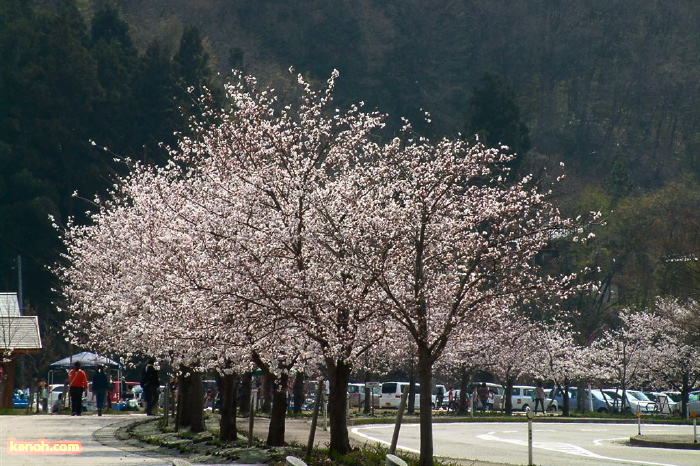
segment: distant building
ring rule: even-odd
[[[37,316],[24,316],[20,315],[20,309],[16,293],[0,293],[0,408],[12,408],[12,394],[14,390],[14,356],[21,354],[39,353],[42,347]]]

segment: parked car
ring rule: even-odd
[[[592,403],[592,411],[600,413],[608,413],[614,411],[614,400],[610,397],[603,394],[601,390],[597,389],[591,389],[590,392]],[[587,393],[587,390],[584,394],[584,397]]]
[[[545,393],[547,398],[556,400],[556,401],[560,410],[564,404],[564,390],[557,387],[552,388],[554,389],[545,389]],[[578,401],[577,395],[578,393],[578,389],[574,387],[570,387],[568,390],[569,406],[571,410],[576,409]]]
[[[636,390],[626,390],[629,395],[637,400],[640,407],[639,412],[650,411],[658,413],[659,411],[659,407],[657,403],[647,397],[642,391]]]
[[[381,393],[379,399],[379,406],[382,408],[398,408],[402,395],[404,389],[408,389],[409,382],[384,382],[381,386]],[[420,405],[420,384],[415,383],[415,389],[416,393],[415,396],[414,409],[418,409]]]
[[[349,399],[350,407],[362,407],[364,404],[366,394],[365,385],[364,383],[348,383],[348,395]],[[378,401],[381,394],[381,387],[375,387],[370,389],[373,402],[376,408],[378,405]]]
[[[678,391],[664,391],[660,393],[662,393],[668,395],[674,402],[679,404],[679,407],[682,400],[682,393]]]
[[[672,397],[668,394],[663,392],[659,392],[645,391],[644,394],[649,400],[653,401],[657,404],[658,408],[660,414],[678,414],[680,406],[678,402],[674,401]]]
[[[640,412],[644,414],[658,413],[658,406],[652,401],[647,398],[641,391],[631,390],[626,390],[624,404],[622,396],[623,392],[622,389],[603,389],[602,392],[613,400],[613,407],[614,411],[629,414]]]
[[[513,386],[511,394],[512,405],[514,410],[527,410],[528,408],[533,409],[535,408],[535,386]],[[545,398],[544,405],[545,410],[549,412],[558,412],[558,403],[556,399],[549,398]]]

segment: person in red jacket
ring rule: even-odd
[[[69,392],[71,403],[71,416],[81,416],[83,392],[86,393],[88,388],[88,382],[86,374],[81,368],[81,363],[77,360],[69,374]]]

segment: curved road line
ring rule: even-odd
[[[533,448],[535,448],[562,453],[605,460],[610,461],[641,464],[653,466],[676,466],[676,465],[665,463],[658,463],[621,458],[610,457],[597,454],[577,445],[561,442],[533,442]],[[352,428],[352,433],[370,441],[390,446],[390,442],[369,435],[361,431],[368,431],[380,429],[387,429],[386,425],[381,426],[365,426]],[[497,437],[495,430],[486,434],[482,434],[475,436],[480,439],[508,443],[520,446],[527,448],[528,442],[520,439],[508,439]],[[397,448],[414,453],[420,454],[420,451],[412,448],[397,444]],[[600,445],[600,442],[626,439],[626,437],[622,438],[596,439],[593,444]]]
[[[676,466],[676,465],[664,463],[656,463],[652,462],[610,457],[597,454],[577,445],[560,442],[551,443],[537,442],[533,442],[533,448],[536,448],[563,453],[579,456],[582,456],[613,461],[648,465],[659,466]],[[490,432],[486,434],[477,435],[476,437],[483,440],[499,441],[527,447],[529,442],[517,439],[505,439],[494,436],[495,432]]]
[[[382,428],[386,429],[386,426],[368,427],[357,427],[352,429],[352,433],[367,439],[373,442],[375,442],[389,446],[391,446],[391,443],[371,436],[360,432],[360,429],[365,430],[378,429]],[[397,444],[397,448],[414,453],[420,454],[420,450],[418,450]]]

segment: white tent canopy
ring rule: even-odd
[[[100,364],[104,365],[107,368],[118,369],[122,368],[120,364],[104,356],[89,352],[83,352],[67,357],[55,362],[50,365],[50,369],[71,369],[74,363],[80,361],[82,368],[93,368]]]

